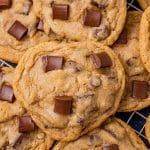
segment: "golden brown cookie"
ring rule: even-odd
[[[145,134],[150,144],[150,117],[149,115],[146,121],[145,128]]]
[[[142,13],[137,11],[129,11],[127,16],[127,20],[124,31],[123,31],[118,40],[113,46],[113,49],[120,59],[125,69],[126,75],[126,86],[124,94],[118,111],[124,111],[124,112],[128,111],[132,111],[139,110],[146,107],[150,105],[150,92],[148,87],[150,82],[150,77],[149,73],[145,69],[140,56],[139,37],[140,20],[141,20]]]
[[[107,120],[101,128],[98,128],[74,141],[66,143],[60,142],[54,146],[53,150],[77,150],[75,149],[82,150],[124,150],[124,149],[131,150],[136,150],[140,149],[143,150],[147,150],[146,146],[145,145],[141,139],[136,135],[132,128],[127,125],[127,124],[120,120],[115,118]]]
[[[41,129],[51,135],[54,139],[68,141],[78,138],[82,134],[84,134],[98,126],[111,115],[114,114],[118,107],[124,88],[125,80],[123,67],[117,57],[111,49],[94,42],[74,42],[70,43],[60,42],[62,43],[54,42],[47,42],[30,49],[23,57],[17,66],[15,74],[16,74],[14,83],[15,93],[18,99],[20,99],[33,118],[33,119]]]
[[[14,73],[14,69],[8,68],[4,67],[6,68],[0,68],[0,149],[11,150],[31,150],[35,149],[44,150],[49,150],[50,146],[53,144],[53,140],[47,135],[40,130],[34,123],[31,118],[25,111],[25,110],[17,99],[15,98],[12,86],[13,79],[15,74]]]

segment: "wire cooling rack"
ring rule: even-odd
[[[128,113],[118,113],[115,115],[124,121],[131,126],[140,137],[145,143],[148,147],[149,149],[150,147],[150,145],[147,140],[145,136],[144,130],[145,126],[146,119],[150,113],[150,107],[145,109],[144,109],[140,111]],[[142,11],[136,0],[128,0],[128,10],[133,10]],[[0,66],[14,67],[17,65],[7,62],[6,62],[0,59]]]

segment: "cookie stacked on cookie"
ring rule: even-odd
[[[51,149],[58,150],[83,150],[98,150],[112,150],[137,149],[147,150],[143,142],[127,124],[116,118],[112,117],[117,111],[121,111],[125,112],[139,110],[150,105],[149,77],[149,70],[143,60],[147,62],[143,57],[140,45],[143,37],[138,35],[140,30],[140,35],[148,29],[144,26],[143,31],[140,26],[140,22],[144,22],[144,14],[142,17],[142,12],[132,11],[127,13],[126,0],[25,0],[4,0],[0,2],[0,30],[3,36],[0,37],[0,58],[12,62],[19,63],[15,69],[3,68],[0,71],[0,150],[3,149],[9,150],[13,149],[20,150],[47,150]],[[147,17],[149,13],[147,8],[145,15]]]

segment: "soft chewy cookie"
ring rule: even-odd
[[[107,118],[114,113],[118,107],[124,88],[124,72],[121,64],[117,57],[110,48],[99,45],[99,43],[86,42],[82,43],[65,43],[52,42],[48,43],[44,43],[30,49],[23,57],[17,66],[14,87],[16,96],[22,101],[24,105],[29,111],[37,125],[46,132],[51,135],[53,139],[68,141],[78,138],[82,134],[86,133],[99,125]]]
[[[100,128],[98,128],[94,130],[86,135],[81,137],[75,141],[70,142],[66,143],[60,142],[54,146],[53,150],[77,150],[75,149],[82,150],[124,150],[124,149],[131,150],[139,150],[137,149],[147,150],[146,146],[145,145],[142,141],[128,125],[119,119],[113,118],[114,119],[110,119],[104,123],[104,125]]]
[[[84,40],[89,40],[98,41],[107,45],[112,45],[114,42],[118,37],[121,32],[125,22],[126,16],[126,0],[71,0],[39,0],[36,4],[39,9],[41,9],[40,14],[40,16],[44,23],[45,32],[49,33],[51,31],[57,35],[60,39],[64,38],[64,37],[68,39],[83,41]]]
[[[148,0],[137,0],[144,11],[148,6],[149,8],[150,5],[150,1]]]
[[[145,128],[145,134],[150,144],[150,117],[149,115],[146,121]]]
[[[0,68],[0,122],[2,122],[8,120],[8,119],[17,115],[22,115],[24,112],[24,110],[22,106],[19,101],[17,101],[14,95],[13,87],[12,87],[14,75],[14,69],[5,67],[4,68]]]
[[[150,51],[149,53],[150,45],[150,29],[149,31],[150,27],[150,7],[148,7],[145,11],[142,16],[140,27],[140,36],[139,34],[140,40],[140,52],[142,60],[147,70],[150,72]]]
[[[139,31],[140,21],[142,14],[141,12],[133,11],[129,12],[128,13],[127,18],[127,22],[124,30],[120,36],[117,42],[113,45],[113,49],[120,59],[125,69],[126,75],[126,85],[125,92],[123,97],[118,111],[133,111],[141,109],[150,105],[150,92],[148,87],[150,82],[150,77],[149,73],[145,69],[140,56],[139,43],[139,37],[138,39]]]
[[[24,109],[21,105],[19,101],[15,98],[12,86],[12,81],[14,77],[14,70],[9,68],[1,68],[0,71],[0,149],[11,150],[31,150],[35,149],[44,150],[49,150],[49,149],[52,144],[53,140],[39,129],[36,126],[29,115],[25,114],[25,110]]]
[[[5,0],[1,1],[0,2],[0,10],[1,8],[0,17],[0,31],[1,35],[0,40],[0,58],[9,61],[17,63],[26,50],[28,48],[38,44],[40,42],[47,41],[51,38],[44,33],[42,28],[43,28],[42,24],[39,18],[37,17],[34,5],[34,0],[33,1],[29,0]]]

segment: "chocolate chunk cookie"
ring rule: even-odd
[[[132,150],[136,150],[138,149],[147,150],[146,146],[145,145],[142,141],[128,125],[119,119],[113,118],[114,119],[110,119],[104,123],[104,125],[100,128],[98,128],[74,141],[66,143],[64,142],[60,142],[54,146],[53,150],[77,150],[75,149],[82,150],[106,150],[125,150],[123,149]]]
[[[145,128],[145,134],[150,144],[150,117],[149,115],[146,121]]]
[[[36,149],[40,149],[49,150],[49,149],[52,144],[53,140],[39,129],[37,127],[32,120],[30,116],[25,113],[25,109],[21,106],[20,101],[19,101],[15,98],[13,89],[12,84],[14,76],[14,69],[8,68],[0,68],[0,149],[11,150],[27,150],[32,149],[30,150]]]
[[[146,9],[142,16],[140,27],[140,36],[139,34],[140,40],[140,52],[142,60],[147,70],[150,72],[150,51],[149,53],[150,45],[150,29],[149,31],[150,27],[150,7]]]
[[[50,40],[50,36],[49,38],[42,30],[41,32],[41,23],[36,11],[35,10],[34,0],[6,0],[2,0],[0,3],[0,31],[1,35],[0,40],[0,58],[9,61],[17,63],[22,56],[26,50],[28,48],[37,45],[38,43]]]
[[[32,116],[33,119],[41,129],[51,135],[54,139],[66,141],[74,140],[75,139],[100,125],[105,120],[117,110],[123,92],[125,83],[124,71],[120,62],[114,52],[109,48],[93,42],[75,42],[69,43],[47,42],[30,49],[23,57],[17,66],[14,86],[16,95],[22,102]]]
[[[150,6],[150,1],[148,0],[137,0],[142,8],[144,10]]]
[[[142,14],[141,12],[133,11],[129,11],[127,17],[127,22],[124,30],[117,41],[113,46],[113,49],[120,59],[125,69],[126,75],[126,85],[125,92],[120,105],[119,110],[120,111],[132,111],[139,110],[150,105],[150,93],[149,89],[150,77],[149,73],[145,69],[140,56],[139,37],[138,39],[140,22]]]
[[[14,69],[5,67],[4,68],[0,68],[0,117],[1,115],[0,119],[0,123],[1,122],[8,120],[8,119],[17,115],[22,115],[24,112],[24,110],[22,106],[19,101],[17,101],[14,95],[13,87],[12,87],[14,75]]]
[[[22,115],[24,116],[17,116],[9,118],[7,121],[3,122],[0,123],[0,149],[11,150],[32,150],[36,149],[43,150],[49,150],[53,143],[53,140],[47,135],[38,128],[37,128],[35,124],[32,120],[30,116],[26,114]]]
[[[63,39],[64,37],[68,39],[81,41],[85,40],[89,40],[98,41],[101,43],[108,45],[112,45],[114,42],[118,37],[124,25],[126,16],[126,0],[72,0],[40,0],[36,3],[40,10],[41,8],[40,14],[45,26],[45,33],[49,33],[50,30],[56,34],[60,39]]]

